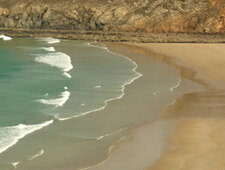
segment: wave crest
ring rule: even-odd
[[[63,92],[61,93],[59,98],[53,99],[42,99],[37,101],[43,104],[51,105],[55,105],[55,107],[60,107],[64,105],[69,98],[70,96],[70,92],[68,91]]]
[[[64,53],[60,52],[55,52],[57,53],[40,54],[34,54],[38,57],[35,58],[35,61],[40,63],[47,64],[53,67],[56,67],[60,69],[65,73],[62,74],[69,78],[71,78],[71,75],[66,72],[71,71],[69,70],[73,69],[73,65],[71,64],[71,60],[70,56],[69,56]]]
[[[51,52],[55,52],[55,48],[53,47],[41,47],[38,49],[43,49],[43,50]]]
[[[0,39],[4,39],[2,40],[7,41],[12,40],[12,38],[8,36],[2,35],[0,35]]]
[[[48,43],[48,44],[52,44],[62,42],[58,39],[57,39],[50,37],[44,37],[42,38],[38,38],[39,41],[44,41]]]
[[[33,125],[27,125],[21,124],[16,126],[2,127],[0,129],[0,153],[4,152],[5,151],[9,148],[14,145],[21,139],[27,135],[35,131],[39,130],[48,125],[53,123],[53,120],[49,120],[41,124]]]

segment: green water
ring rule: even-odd
[[[159,99],[153,95],[150,100],[146,101],[142,101],[141,97],[143,90],[135,91],[136,95],[132,94],[129,99],[132,104],[128,103],[124,109],[122,104],[117,99],[124,97],[124,86],[129,84],[142,75],[135,70],[137,66],[135,62],[123,56],[109,52],[105,49],[91,46],[86,42],[80,41],[62,41],[57,43],[49,44],[50,40],[34,38],[30,39],[20,38],[16,38],[9,41],[0,41],[0,154],[0,169],[12,169],[16,167],[19,169],[72,169],[78,169],[87,165],[92,164],[106,156],[108,147],[117,139],[125,134],[134,127],[148,120],[149,116],[147,110],[156,110],[162,107],[156,104]],[[147,67],[152,69],[145,87],[149,89],[148,93],[161,92],[169,91],[170,87],[176,85],[179,78],[175,71],[164,64],[153,60]],[[115,102],[117,107],[110,107],[109,100]],[[149,108],[141,106],[149,101]],[[135,108],[135,103],[139,104],[141,108]],[[17,166],[11,164],[19,161]],[[64,74],[65,72],[71,76],[70,78]],[[41,56],[41,61],[36,59]],[[127,107],[132,110],[127,112]],[[66,72],[65,68],[71,68]],[[37,154],[37,158],[33,156]],[[140,113],[136,110],[139,109]]]
[[[59,43],[49,44],[46,39],[18,39],[20,38],[9,41],[0,41],[0,94],[1,98],[0,105],[0,152],[4,152],[9,147],[15,144],[17,140],[30,133],[41,128],[43,123],[57,119],[67,119],[81,115],[85,113],[90,113],[94,110],[99,109],[103,109],[106,105],[107,100],[116,98],[122,95],[123,91],[122,86],[140,75],[133,70],[136,65],[125,58],[114,54],[110,54],[105,50],[90,46],[87,42],[64,41]],[[64,75],[65,71],[66,68],[72,76],[72,78]],[[41,56],[44,62],[36,60]],[[74,49],[70,50],[67,54],[67,49]]]

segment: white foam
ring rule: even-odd
[[[177,83],[173,86],[169,88],[169,91],[173,92],[173,91],[181,85],[182,81],[181,77],[179,77],[179,79]],[[153,95],[158,95],[156,94],[164,93],[168,92],[168,89],[165,90],[156,92],[153,92]]]
[[[95,86],[95,88],[101,88],[103,86],[98,85],[100,86]]]
[[[105,46],[101,46],[95,45],[93,43],[97,43],[97,41],[92,43],[86,43],[88,44],[86,45],[90,46],[102,49],[107,50],[109,49]]]
[[[47,38],[44,37],[42,38],[38,38],[39,41],[44,41],[48,43],[48,44],[52,44],[62,42],[58,39],[57,39],[50,37],[45,37]]]
[[[174,89],[178,88],[181,84],[182,79],[181,78],[180,76],[179,79],[176,85],[172,86],[170,89],[170,91],[174,91]]]
[[[67,90],[69,88],[65,86],[64,89]]]
[[[31,160],[36,158],[44,154],[44,150],[43,149],[39,151],[34,155],[30,158],[27,160]]]
[[[20,129],[25,129],[26,127],[26,125],[22,124],[20,124],[16,126]]]
[[[71,63],[71,59],[70,56],[69,56],[64,53],[60,52],[55,52],[57,53],[40,54],[33,54],[36,56],[35,61],[45,64],[47,64],[53,67],[56,67],[60,69],[65,73],[62,74],[69,78],[71,78],[71,75],[66,72],[71,71],[69,70],[73,69],[73,67]]]
[[[53,120],[49,120],[41,124],[33,125],[25,125],[21,124],[16,126],[2,127],[0,129],[0,153],[1,153],[5,151],[9,148],[16,144],[18,141],[27,135],[35,131],[39,130],[44,127],[49,125],[49,124],[53,123]],[[18,163],[19,162],[15,162],[14,165],[17,165]]]
[[[121,129],[120,129],[116,131],[109,133],[106,134],[98,137],[97,140],[101,140],[106,137],[116,134],[122,131],[127,129],[128,128],[123,128]]]
[[[69,73],[65,72],[62,74],[68,78],[72,78],[72,77]]]
[[[66,72],[70,71],[73,67],[71,63],[71,60],[69,56],[64,53],[60,52],[55,52],[57,53],[40,54],[37,54],[38,57],[35,58],[35,61],[46,64],[50,65],[54,67],[56,67],[64,71],[65,72]]]
[[[66,91],[62,92],[59,96],[59,98],[53,99],[44,99],[36,100],[39,102],[43,104],[51,105],[55,105],[55,107],[60,107],[64,105],[69,98],[70,97],[70,93],[69,91]]]
[[[0,35],[0,39],[4,39],[2,40],[7,41],[12,40],[12,38],[8,36],[2,35]]]
[[[79,169],[80,170],[87,170],[93,168],[94,168],[105,163],[109,158],[112,152],[116,145],[111,145],[108,149],[108,151],[106,159],[105,159],[102,161],[94,165],[91,165],[91,166]],[[118,141],[124,141],[126,138],[126,136],[121,136],[123,137],[120,137]]]
[[[55,48],[53,47],[41,47],[38,49],[43,49],[43,50],[51,52],[55,52]]]
[[[68,120],[74,118],[75,118],[86,115],[90,113],[98,111],[103,110],[105,109],[108,103],[109,102],[117,99],[121,99],[125,94],[124,91],[125,87],[124,89],[125,84],[122,89],[122,94],[119,96],[114,98],[108,99],[104,101],[104,105],[103,106],[96,109],[95,109],[85,112],[77,113],[79,114],[69,117],[67,117],[63,118],[58,115],[53,116],[56,117],[54,118],[61,121]]]
[[[74,118],[75,118],[86,115],[90,113],[102,110],[104,110],[108,103],[109,102],[117,99],[121,99],[125,94],[125,86],[130,84],[137,79],[142,76],[144,75],[140,73],[136,71],[136,70],[138,66],[136,63],[136,62],[129,58],[125,56],[115,53],[114,54],[121,56],[125,58],[134,64],[134,68],[132,70],[135,74],[136,72],[136,76],[127,82],[123,84],[121,88],[121,92],[122,92],[120,96],[113,98],[108,99],[104,101],[104,105],[102,107],[98,108],[85,112],[77,113],[79,114],[69,117],[65,117],[63,118],[58,115],[54,115],[55,119],[57,119],[61,121],[68,120]],[[100,48],[100,47],[92,45],[93,44],[88,43],[88,45],[95,47]],[[114,53],[110,51],[109,51],[107,47],[103,48],[105,49],[110,53]]]
[[[17,165],[21,162],[13,162],[11,163],[15,170],[16,168],[17,170]]]

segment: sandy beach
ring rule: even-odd
[[[137,46],[143,47],[152,51],[159,54],[167,56],[171,58],[171,62],[175,63],[179,65],[187,67],[196,72],[195,80],[196,79],[201,80],[205,82],[210,88],[224,88],[225,76],[223,70],[224,72],[225,54],[225,44],[181,44],[183,43],[175,44],[160,44],[154,43],[156,44],[137,44]]]
[[[8,160],[13,156],[13,163],[18,162],[17,169],[63,169],[122,170],[140,170],[144,169],[155,170],[193,170],[220,170],[224,169],[224,137],[223,130],[225,126],[224,107],[224,91],[223,86],[224,80],[223,73],[224,69],[223,65],[224,61],[224,44],[142,44],[120,43],[105,43],[100,45],[107,46],[109,51],[129,57],[124,59],[130,59],[136,62],[137,66],[136,70],[143,75],[132,83],[126,86],[123,97],[118,100],[110,101],[105,109],[97,111],[87,115],[65,121],[58,121],[51,126],[28,136],[20,141],[6,153],[1,156],[2,160],[6,160],[2,166],[13,166],[8,164]],[[22,152],[29,156],[38,153],[43,150],[44,154],[37,158],[28,161],[24,157],[20,158]],[[57,50],[61,51],[66,50],[68,55],[73,56],[73,48],[58,47]],[[76,66],[76,58],[72,58],[74,63]]]
[[[153,57],[137,54],[132,51],[122,49],[115,47],[116,53],[123,54],[122,56],[114,55],[120,59],[124,59],[127,63],[131,59],[137,63],[137,72],[145,74],[125,87],[124,94],[122,98],[108,102],[106,108],[76,118],[63,121],[57,121],[51,126],[28,136],[20,141],[6,153],[2,156],[5,161],[13,155],[18,156],[22,154],[15,154],[15,149],[17,153],[25,151],[27,156],[36,154],[37,151],[44,150],[44,154],[37,158],[29,161],[23,158],[14,158],[13,162],[20,162],[17,168],[22,170],[29,169],[86,169],[101,169],[99,165],[106,165],[102,169],[132,169],[144,168],[157,161],[165,149],[166,141],[163,139],[170,134],[177,120],[160,120],[160,110],[165,106],[173,102],[174,99],[182,95],[184,91],[189,92],[199,89],[199,85],[188,80],[181,80],[190,85],[186,86],[180,86],[180,75],[174,68],[160,61],[155,60]],[[63,46],[59,46],[54,49],[64,52],[65,50],[67,55],[71,56],[72,64],[77,67],[70,74],[75,76],[78,70],[79,63],[75,55],[73,58],[73,53],[79,51],[72,48]],[[123,151],[124,155],[119,156],[115,156],[116,162],[127,161],[128,164],[120,164],[123,166],[118,166],[114,162],[112,167],[105,164],[112,156],[122,149],[125,144],[129,148]],[[145,131],[140,132],[136,128],[144,125],[150,123],[151,127],[146,127]],[[133,141],[133,134],[138,134],[140,137],[129,146],[126,141]],[[109,55],[105,48],[101,49],[95,48],[103,53],[101,55],[105,56]],[[87,61],[89,61],[94,53],[92,52]],[[133,154],[133,149],[129,149],[134,148],[138,151]],[[182,88],[182,92],[177,91]],[[150,135],[146,139],[146,134]],[[96,60],[98,63],[102,60]],[[133,163],[131,167],[129,162]],[[131,156],[129,155],[136,155],[136,157]],[[150,140],[151,146],[148,144]],[[146,145],[148,145],[148,149],[146,149]],[[103,67],[106,64],[102,63]],[[103,88],[106,85],[102,84]],[[135,129],[132,133],[129,132]],[[125,57],[124,56],[129,56],[130,58]]]
[[[225,0],[84,0],[0,0],[0,119],[0,170],[162,170],[225,170],[225,86]]]
[[[173,103],[162,110],[159,121],[153,124],[149,124],[134,130],[131,139],[122,144],[112,153],[106,161],[93,168],[94,169],[116,169],[120,168],[127,169],[171,170],[176,170],[180,169],[187,170],[220,170],[224,169],[224,149],[225,143],[223,131],[225,126],[224,105],[224,89],[225,78],[224,74],[225,48],[225,44],[124,44],[116,45],[110,42],[107,46],[112,50],[121,53],[126,54],[138,63],[142,61],[129,55],[127,51],[136,55],[154,56],[158,60],[165,62],[176,68],[180,73],[184,80],[190,80],[202,85],[202,89],[193,88],[185,81],[181,81],[181,87],[187,87],[190,91],[188,92],[181,88],[177,90],[184,95],[178,96]],[[165,125],[157,128],[157,125],[170,121],[170,131],[165,134],[165,129],[169,129]],[[161,149],[161,153],[158,160],[150,155],[157,155]],[[146,161],[149,161],[147,166]],[[137,167],[134,165],[140,165]]]

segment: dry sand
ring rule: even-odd
[[[170,57],[172,61],[173,62],[191,69],[197,73],[196,78],[205,81],[206,84],[216,88],[224,88],[225,86],[225,73],[224,75],[225,67],[225,44],[184,44],[180,43],[174,44],[169,43],[167,44],[156,43],[154,44],[136,44],[136,46],[143,47],[152,51],[156,53],[164,55]]]
[[[224,162],[225,155],[224,151],[225,147],[225,136],[223,130],[225,127],[225,91],[223,90],[225,86],[225,44],[147,44],[140,45],[159,54],[170,56],[175,63],[190,68],[196,72],[196,76],[195,78],[204,82],[210,90],[208,88],[206,91],[187,94],[178,99],[175,104],[167,108],[165,112],[164,119],[182,117],[172,134],[168,138],[169,146],[159,160],[152,166],[147,169],[152,170],[220,170],[225,170],[225,160]]]
[[[166,151],[154,165],[148,168],[150,170],[225,170],[225,160],[224,162],[225,154],[225,135],[224,131],[225,127],[225,119],[209,118],[191,118],[189,119],[184,119],[179,122],[172,134],[168,138],[170,144],[166,150]]]
[[[160,122],[166,121],[179,120],[174,123],[175,127],[165,140],[168,144],[158,160],[153,162],[149,161],[149,165],[135,167],[151,156],[151,154],[146,154],[146,150],[151,149],[153,153],[158,150],[155,144],[153,138],[160,143],[163,139],[162,137],[154,138],[152,133],[156,130],[152,124],[136,129],[132,139],[124,143],[114,152],[110,156],[108,160],[99,166],[95,167],[97,169],[108,169],[112,170],[120,168],[125,170],[134,167],[133,169],[142,169],[147,166],[149,170],[225,170],[225,136],[224,132],[225,126],[225,90],[223,90],[225,85],[225,44],[125,44],[121,45],[121,49],[132,51],[137,54],[155,56],[156,58],[174,66],[180,73],[183,77],[197,82],[205,86],[205,90],[201,90],[197,92],[187,93],[177,99],[175,103],[167,107],[162,113]],[[160,132],[158,127],[157,132],[160,136]],[[153,145],[156,149],[151,148]]]

